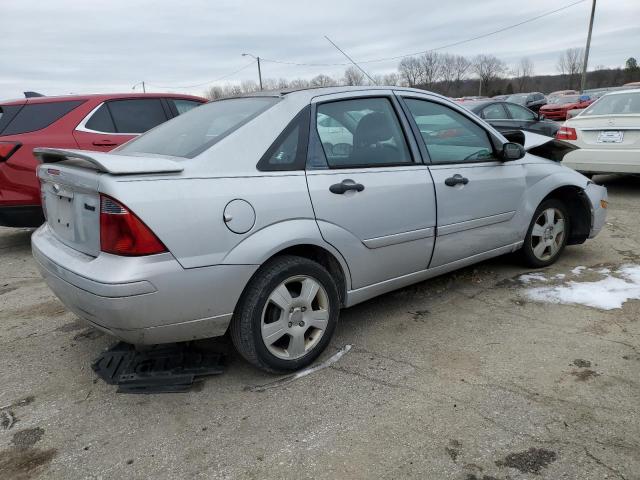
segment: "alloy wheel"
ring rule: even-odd
[[[327,328],[330,316],[329,307],[329,298],[323,286],[316,280],[308,276],[300,275],[288,278],[274,289],[269,296],[262,313],[261,322],[261,333],[263,341],[270,353],[279,358],[287,360],[292,360],[302,357],[311,350],[319,343]]]
[[[533,226],[531,234],[531,246],[534,256],[541,261],[546,261],[554,257],[559,251],[563,245],[565,234],[565,219],[563,214],[558,208],[547,208],[540,213]]]

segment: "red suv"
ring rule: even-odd
[[[37,162],[32,153],[33,147],[51,147],[105,151],[109,151],[142,133],[200,104],[205,103],[206,99],[194,96],[174,94],[105,94],[101,95],[78,95],[55,97],[36,97],[0,102],[0,226],[21,227],[37,227],[43,222],[39,183],[35,173]]]
[[[587,95],[579,95],[562,95],[551,99],[549,103],[540,108],[539,113],[545,116],[545,118],[553,120],[566,120],[568,117],[568,111],[576,109],[583,109],[590,105],[594,100]]]

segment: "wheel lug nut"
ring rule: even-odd
[[[288,322],[288,327],[291,328],[293,324],[293,322]]]
[[[306,307],[302,307],[301,310],[303,312],[304,312],[308,309]]]
[[[303,327],[305,325],[304,321],[300,321],[299,324],[300,327]]]

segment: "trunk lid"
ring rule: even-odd
[[[620,115],[592,116],[578,116],[571,119],[567,126],[577,129],[578,139],[589,148],[598,149],[636,149],[640,144],[640,115],[635,115],[624,114]],[[601,132],[613,132],[608,134]]]
[[[99,152],[90,152],[74,150],[62,150],[46,148],[35,148],[34,154],[42,164],[38,167],[37,174],[41,183],[42,206],[49,226],[59,240],[73,249],[95,257],[100,253],[100,175],[132,175],[177,173],[183,170],[182,164],[166,158],[126,156]]]

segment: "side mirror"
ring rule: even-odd
[[[526,152],[523,146],[517,143],[512,142],[508,142],[503,144],[502,155],[502,159],[505,161],[517,160],[522,158],[525,156]]]

